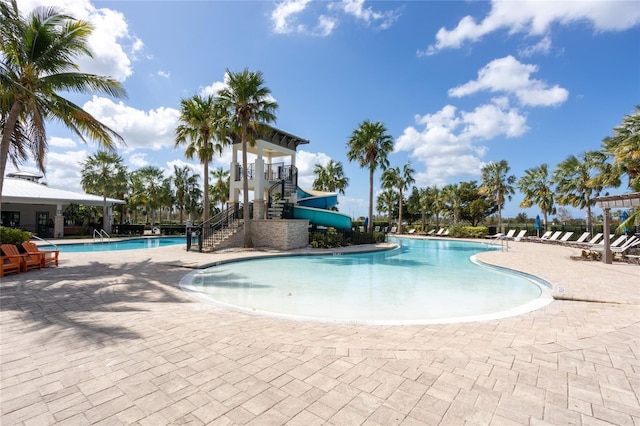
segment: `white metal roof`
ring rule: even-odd
[[[5,177],[2,193],[2,203],[29,204],[44,204],[48,205],[67,204],[73,203],[77,204],[99,206],[103,206],[103,198],[100,196],[75,192],[49,187],[26,179]],[[107,204],[126,204],[126,202],[118,199],[107,198]]]

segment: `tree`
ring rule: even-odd
[[[373,122],[365,120],[352,133],[347,143],[348,152],[347,157],[349,161],[357,161],[361,168],[365,168],[369,170],[369,208],[368,213],[369,221],[368,232],[373,233],[373,200],[374,172],[379,168],[385,170],[389,164],[387,157],[393,148],[393,141],[391,136],[387,134],[387,128],[380,122]]]
[[[156,211],[164,204],[165,182],[164,172],[159,168],[152,166],[146,166],[136,171],[141,184],[144,189],[145,196],[145,203],[147,207],[147,216],[150,210],[152,216],[151,224],[155,226]]]
[[[449,212],[453,218],[453,223],[455,224],[459,222],[460,218],[460,213],[462,201],[461,197],[462,197],[459,184],[447,184],[442,188],[441,193],[444,203],[444,210]]]
[[[230,184],[230,172],[221,168],[211,171],[211,177],[215,182],[211,189],[211,196],[214,202],[220,202],[221,207],[221,211],[224,210],[224,203],[229,200]]]
[[[556,184],[557,200],[559,204],[563,206],[570,205],[582,209],[586,209],[587,231],[592,233],[592,219],[591,208],[595,203],[594,199],[600,195],[605,186],[602,177],[610,173],[611,165],[606,162],[607,157],[605,153],[598,151],[587,151],[579,157],[572,155],[558,165],[553,175],[552,182]]]
[[[81,184],[84,191],[91,194],[100,194],[103,198],[103,229],[110,233],[111,231],[111,224],[109,220],[107,204],[107,197],[118,197],[126,191],[127,179],[127,170],[124,164],[124,159],[115,153],[111,153],[101,150],[90,156],[82,163],[83,169],[81,173]]]
[[[397,203],[398,199],[398,193],[392,188],[387,188],[378,195],[376,206],[376,210],[379,212],[387,211],[388,221],[388,226],[391,230],[394,209]]]
[[[191,203],[191,199],[193,195],[193,190],[195,187],[199,187],[198,181],[199,175],[194,173],[193,172],[190,167],[186,166],[181,167],[174,165],[174,177],[173,181],[175,189],[175,202],[179,212],[179,218],[180,224],[184,224],[183,217],[184,210],[189,210],[189,206]]]
[[[75,104],[64,97],[59,93],[102,93],[119,98],[126,97],[126,92],[118,82],[110,78],[78,72],[78,67],[74,61],[79,56],[92,56],[86,41],[94,28],[89,23],[64,14],[54,7],[37,7],[24,19],[19,12],[16,0],[2,0],[0,4],[0,56],[2,60],[0,79],[2,98],[0,102],[2,137],[0,148],[0,196],[2,192],[6,163],[9,157],[15,165],[26,158],[28,151],[32,155],[40,170],[45,172],[44,162],[47,149],[45,121],[51,119],[61,122],[85,141],[85,136],[96,141],[106,149],[114,149],[114,140],[124,142],[121,136]]]
[[[209,194],[209,164],[212,160],[215,153],[222,153],[228,139],[224,136],[223,122],[220,109],[215,100],[212,96],[204,96],[196,95],[188,99],[181,99],[180,123],[176,129],[175,147],[187,143],[185,155],[189,160],[196,156],[204,167],[204,174],[203,221],[206,222],[209,218],[210,207]]]
[[[246,67],[242,72],[234,73],[227,70],[227,86],[218,92],[218,99],[222,108],[226,112],[228,120],[227,125],[228,131],[240,136],[242,148],[242,166],[244,225],[244,247],[253,247],[250,222],[247,165],[247,158],[248,144],[254,145],[256,137],[266,132],[265,124],[274,122],[276,118],[275,113],[278,107],[277,103],[272,100],[271,91],[264,84],[264,79],[262,73],[258,71],[250,71]]]
[[[345,194],[345,190],[348,185],[349,179],[344,176],[343,166],[341,162],[335,162],[334,160],[330,160],[325,167],[320,164],[316,164],[314,168],[314,174],[316,177],[313,182],[313,189],[319,191],[338,192],[343,195]]]
[[[493,201],[497,206],[498,218],[498,229],[501,229],[501,225],[502,221],[501,212],[506,200],[511,200],[511,196],[515,193],[514,186],[516,179],[515,175],[506,176],[510,169],[506,160],[502,160],[496,163],[492,162],[486,165],[481,169],[482,183],[480,190],[481,194],[487,195],[491,197]]]
[[[547,164],[543,164],[537,167],[525,170],[525,174],[517,181],[517,186],[524,197],[520,204],[520,208],[527,208],[532,207],[535,203],[539,207],[543,215],[543,219],[544,229],[547,230],[548,218],[548,214],[556,214],[555,201],[555,195],[550,177],[548,172],[548,168]]]
[[[614,169],[620,173],[626,173],[628,176],[628,186],[634,191],[640,192],[640,105],[635,107],[635,113],[626,116],[621,124],[613,129],[613,136],[608,137],[603,140],[603,148],[606,153],[613,158],[613,163]]]
[[[415,181],[413,177],[414,169],[410,168],[410,163],[406,163],[403,167],[402,172],[398,167],[392,168],[388,168],[383,172],[382,177],[383,187],[387,188],[394,187],[398,189],[399,196],[398,197],[399,205],[398,209],[399,213],[399,221],[398,232],[402,235],[403,211],[403,205],[404,201],[403,192]]]

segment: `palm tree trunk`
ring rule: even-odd
[[[402,226],[403,220],[402,221],[403,215],[403,193],[402,188],[400,188],[399,195],[399,222],[398,231],[401,235],[403,230]]]
[[[243,126],[241,138],[242,142],[242,162],[243,184],[243,206],[244,228],[244,239],[243,244],[245,248],[250,248],[253,246],[252,242],[250,212],[249,206],[248,185],[247,155],[247,131],[246,126]]]
[[[370,185],[369,190],[369,196],[368,225],[367,232],[372,233],[373,231],[373,191],[374,173],[373,169],[370,168],[370,172],[369,181]]]
[[[106,197],[107,199],[106,193],[103,193],[103,230],[105,230],[105,232],[108,228],[110,233],[111,231],[107,226],[109,222],[107,212],[108,209],[107,206]]]
[[[204,183],[203,206],[204,209],[203,214],[203,222],[206,222],[209,218],[209,209],[210,211],[209,205],[210,201],[209,200],[209,170],[208,172],[209,167],[208,160],[203,163],[204,167]]]
[[[19,115],[22,108],[22,104],[20,101],[16,101],[13,105],[6,119],[4,128],[2,134],[2,139],[0,149],[0,195],[1,197],[5,173],[6,164],[11,143],[11,137],[14,132]]]

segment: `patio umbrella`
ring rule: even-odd
[[[540,221],[540,217],[541,216],[537,215],[535,221],[535,227],[537,234],[538,238],[539,236],[539,231],[541,226]]]
[[[621,217],[621,221],[624,222],[628,219],[628,214],[626,210],[623,210]],[[624,232],[625,234],[629,232],[629,230],[626,226],[624,229]]]

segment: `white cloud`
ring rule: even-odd
[[[271,15],[271,19],[274,26],[273,28],[275,33],[282,34],[287,34],[299,30],[298,26],[292,24],[292,21],[295,21],[295,17],[304,11],[310,1],[311,0],[286,0],[277,4]]]
[[[323,153],[314,153],[302,150],[296,152],[296,166],[298,170],[298,185],[302,188],[311,188],[315,177],[313,171],[316,164],[326,165],[332,158]]]
[[[436,33],[436,42],[428,47],[426,51],[422,51],[417,53],[430,55],[447,48],[459,48],[466,42],[477,42],[484,36],[495,31],[505,29],[511,34],[521,33],[531,36],[539,36],[549,33],[553,24],[567,25],[581,23],[589,23],[596,32],[615,31],[622,31],[640,24],[640,8],[635,1],[564,1],[560,2],[529,0],[513,1],[501,1],[493,0],[491,10],[487,16],[479,23],[471,16],[464,16],[453,30],[448,30],[443,27]]]
[[[127,162],[131,166],[131,170],[135,170],[151,165],[147,159],[147,153],[136,152],[128,156]]]
[[[344,0],[338,3],[329,3],[329,9],[337,9],[341,10],[345,13],[354,17],[359,20],[365,22],[368,26],[372,23],[378,23],[377,29],[387,29],[399,18],[399,14],[397,10],[386,11],[384,12],[375,11],[370,7],[365,8],[364,6],[365,0]]]
[[[50,187],[64,189],[76,192],[84,192],[80,183],[81,179],[82,164],[90,154],[86,149],[72,151],[58,152],[49,151],[46,157],[45,166],[47,171],[46,176],[43,180],[47,182]]]
[[[115,103],[109,99],[94,96],[91,101],[85,102],[83,109],[90,113],[98,120],[120,134],[125,140],[127,150],[142,148],[156,150],[174,146],[175,140],[175,130],[179,117],[179,111],[175,109],[162,107],[147,111],[139,110],[128,106],[121,102]]]
[[[416,173],[416,184],[420,186],[443,185],[454,177],[479,175],[483,160],[488,150],[486,146],[477,143],[500,136],[515,137],[522,135],[529,129],[526,125],[526,117],[508,105],[504,98],[495,98],[492,103],[479,106],[472,111],[458,111],[453,105],[447,105],[434,114],[427,114],[423,116],[416,116],[415,120],[418,127],[408,126],[395,142],[394,151],[410,151],[410,156],[425,166],[426,171]]]
[[[519,56],[524,57],[530,57],[536,54],[541,54],[546,55],[551,51],[552,43],[550,36],[545,36],[539,41],[533,45],[527,46],[519,50]]]
[[[93,54],[93,58],[85,57],[78,58],[77,63],[82,71],[99,75],[109,76],[119,81],[125,81],[133,72],[130,55],[134,55],[143,48],[142,41],[130,33],[124,16],[119,12],[105,8],[97,8],[88,0],[21,0],[19,5],[21,12],[25,15],[36,7],[40,6],[51,7],[57,7],[76,18],[88,21],[94,26],[94,30],[88,40],[88,45]]]
[[[523,64],[510,55],[503,58],[495,59],[478,71],[478,78],[448,91],[449,96],[462,97],[486,90],[515,96],[522,105],[535,106],[556,106],[566,101],[569,93],[566,89],[562,88],[557,85],[550,87],[543,81],[530,78],[531,74],[538,71],[538,66],[529,64]]]
[[[158,70],[157,73],[158,76],[163,77],[169,79],[170,77],[170,72],[165,71],[161,70]]]
[[[51,147],[62,148],[72,148],[76,147],[76,142],[69,138],[65,138],[57,137],[53,136],[55,137],[51,137],[48,141],[48,145]]]

